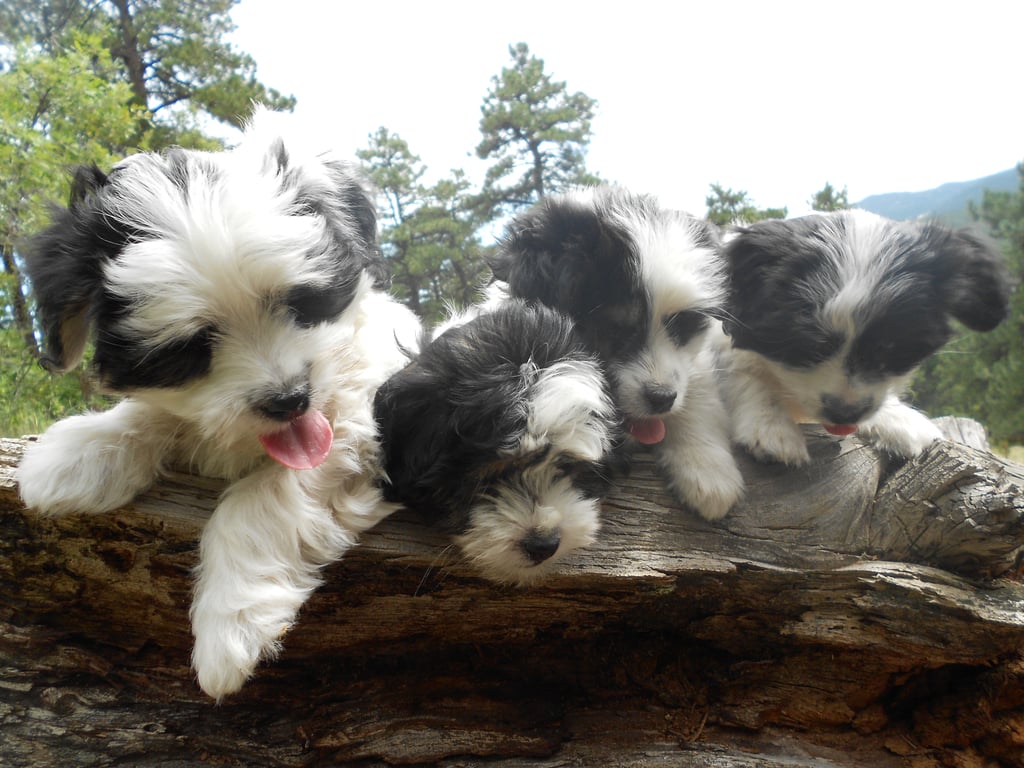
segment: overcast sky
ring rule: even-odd
[[[579,2],[519,0],[460,2],[444,0],[243,0],[233,11],[235,45],[255,57],[262,82],[298,98],[296,115],[306,129],[345,155],[368,146],[368,136],[381,125],[404,138],[436,178],[457,167],[479,179],[483,166],[473,155],[479,135],[480,108],[494,76],[511,63],[508,45],[525,41],[554,78],[598,101],[587,168],[637,191],[657,194],[665,204],[701,214],[710,183],[747,191],[759,207],[788,207],[791,216],[808,211],[807,200],[827,182],[847,188],[851,202],[876,193],[927,189],[949,181],[969,180],[1010,168],[1024,159],[1024,61],[1021,55],[1024,3],[1018,0],[792,2],[660,1]]]

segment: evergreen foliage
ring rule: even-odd
[[[851,207],[848,201],[848,193],[845,185],[842,191],[838,191],[827,181],[825,187],[813,195],[809,203],[813,211],[828,212],[847,209]]]
[[[784,219],[788,214],[787,208],[769,208],[761,209],[756,207],[746,191],[734,191],[717,183],[710,184],[711,192],[706,198],[707,213],[706,218],[721,227],[749,224],[766,219]]]
[[[476,300],[486,272],[469,194],[470,184],[461,170],[453,170],[450,176],[428,186],[422,182],[427,170],[417,155],[412,154],[405,140],[382,127],[369,138],[369,147],[356,152],[379,191],[380,237],[381,248],[391,267],[394,293],[424,320],[434,322],[443,319],[448,305],[465,306]]]
[[[524,42],[509,48],[512,64],[495,77],[481,107],[480,131],[483,138],[476,148],[477,156],[492,163],[487,171],[480,200],[486,218],[513,213],[534,203],[546,194],[556,193],[572,186],[597,183],[597,177],[586,170],[585,158],[591,135],[591,124],[598,102],[581,92],[570,93],[564,81],[555,81],[545,70],[544,61],[532,55]]]
[[[296,100],[262,84],[256,77],[256,64],[252,57],[234,48],[225,38],[235,28],[228,15],[239,0],[5,0],[0,9],[0,40],[8,44],[29,41],[49,56],[65,51],[82,33],[99,37],[118,69],[118,79],[129,85],[131,104],[140,109],[139,138],[145,137],[146,148],[159,148],[173,143],[185,146],[210,142],[203,134],[201,115],[236,126],[250,114],[254,100],[276,109],[292,109]],[[155,136],[144,136],[154,130]]]

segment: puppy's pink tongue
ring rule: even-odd
[[[286,467],[294,469],[312,469],[323,463],[331,449],[333,441],[333,432],[332,425],[322,413],[316,410],[311,410],[291,420],[284,429],[271,433],[260,435],[259,440],[270,457]]]
[[[665,426],[663,420],[655,417],[630,420],[627,427],[629,433],[639,442],[643,444],[655,444],[660,442],[664,439],[666,432]]]
[[[837,424],[823,423],[823,428],[829,433],[836,436],[847,436],[854,433],[857,429],[857,424]]]

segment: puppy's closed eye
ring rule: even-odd
[[[559,471],[571,480],[574,486],[590,498],[598,498],[608,491],[611,485],[610,472],[605,463],[589,461],[567,456],[559,459],[556,465]]]
[[[136,388],[170,388],[182,386],[207,373],[210,368],[217,331],[211,327],[204,327],[191,336],[185,336],[154,346],[141,345],[134,336],[127,336],[115,329],[102,330],[98,333],[93,363],[99,371],[105,386],[115,391],[125,391]]]
[[[291,289],[286,298],[284,304],[298,325],[306,328],[332,321],[341,315],[353,299],[353,292],[342,286],[335,285],[324,287],[318,286],[300,285]]]
[[[662,320],[664,327],[675,344],[682,347],[689,342],[709,325],[709,317],[699,310],[685,310],[665,316]]]

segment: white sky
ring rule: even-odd
[[[657,194],[665,204],[703,215],[710,182],[748,192],[758,207],[788,206],[791,216],[808,211],[807,200],[828,181],[857,201],[874,193],[920,190],[1003,171],[1024,159],[1024,57],[1021,53],[1024,2],[1017,0],[791,2],[708,0],[535,1],[363,0],[243,0],[233,11],[235,45],[255,58],[262,83],[298,98],[296,116],[315,138],[352,157],[380,125],[402,136],[428,168],[430,180],[461,167],[477,181],[485,165],[475,158],[481,106],[494,76],[511,63],[508,45],[525,41],[555,79],[599,102],[587,163],[590,170],[638,191]]]

